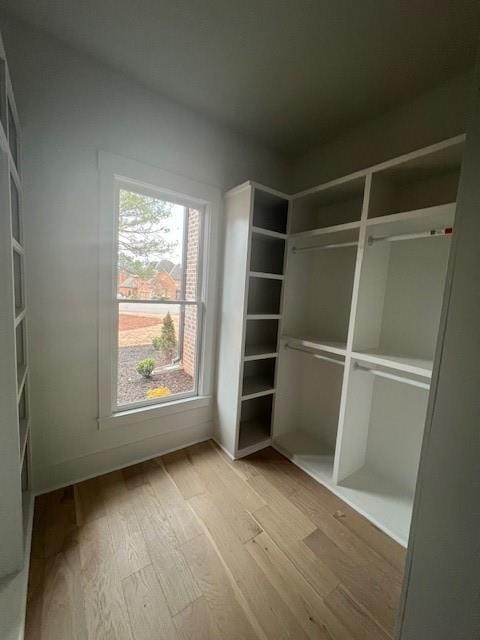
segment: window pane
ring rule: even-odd
[[[196,307],[156,303],[137,303],[133,302],[119,302],[117,398],[117,405],[122,406],[167,398],[173,399],[176,395],[190,393],[196,390],[196,366],[197,314]]]
[[[174,300],[182,298],[184,250],[184,232],[186,228],[186,207],[138,193],[121,189],[119,197],[118,266],[118,296],[125,299]]]

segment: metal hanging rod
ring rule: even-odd
[[[376,376],[400,382],[424,389],[429,390],[430,388],[429,383],[426,383],[409,378],[404,377],[380,370],[364,366],[354,362],[354,369],[357,370],[368,372]]]
[[[314,358],[341,365],[344,366],[344,362],[334,358],[315,353],[306,349],[299,347],[293,346],[287,343],[284,348],[287,349],[294,350],[309,355]]]
[[[372,245],[377,242],[381,242],[385,241],[389,242],[393,242],[405,240],[422,238],[444,236],[449,236],[453,234],[453,227],[447,227],[440,229],[433,229],[426,231],[421,232],[400,234],[380,237],[369,236],[368,240],[368,244]]]
[[[336,243],[330,244],[313,246],[303,247],[298,248],[295,245],[292,249],[292,253],[299,253],[308,251],[321,250],[335,249],[340,248],[354,246],[358,246],[357,240],[352,242]]]

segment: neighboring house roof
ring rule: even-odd
[[[162,271],[162,270],[168,273],[170,273],[173,268],[174,268],[175,264],[171,261],[168,259],[163,259],[158,263],[157,267],[158,271]]]
[[[169,273],[175,281],[180,281],[182,277],[182,268],[181,264],[178,264],[173,266]]]
[[[129,288],[138,288],[138,285],[136,280],[134,276],[130,276],[123,281],[120,286],[122,287]]]

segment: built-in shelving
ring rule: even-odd
[[[245,310],[233,435],[226,428],[218,440],[237,458],[270,444],[401,543],[407,543],[449,255],[455,220],[456,197],[465,137],[460,136],[299,193],[291,198],[287,234],[286,217],[251,212],[247,236],[250,242],[246,268]],[[285,213],[288,199],[273,191],[264,201]],[[243,207],[252,202],[251,191],[245,195]]]
[[[0,435],[0,483],[2,495],[2,515],[0,522],[0,610],[2,614],[2,638],[23,638],[23,624],[27,587],[29,551],[33,511],[33,500],[30,485],[30,417],[28,383],[28,347],[27,306],[25,292],[25,259],[23,217],[23,200],[20,176],[20,126],[3,45],[0,37],[0,197],[2,214],[0,218],[0,271],[1,275],[0,294],[0,361],[2,365],[1,405],[2,415],[2,427]]]

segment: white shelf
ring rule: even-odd
[[[17,391],[18,401],[20,401],[21,393],[22,393],[26,378],[27,374],[27,367],[24,363],[23,365],[20,365],[17,369]]]
[[[24,255],[24,249],[20,243],[14,238],[12,237],[11,241],[13,250],[17,253],[21,255]]]
[[[248,455],[247,451],[253,447],[261,448],[268,445],[270,442],[270,425],[258,420],[251,420],[240,423],[238,451],[239,455]]]
[[[433,360],[420,359],[381,353],[369,350],[370,351],[356,351],[352,352],[352,357],[359,360],[382,366],[389,367],[396,370],[428,378],[431,378],[433,365]]]
[[[259,360],[277,357],[278,353],[274,347],[273,350],[271,345],[254,345],[252,346],[250,345],[245,347],[244,361],[250,361]]]
[[[272,394],[275,393],[275,389],[269,381],[261,378],[246,378],[243,383],[242,400],[245,400]]]
[[[22,468],[25,457],[25,453],[30,429],[30,422],[27,418],[19,420],[19,425],[20,449],[20,467]]]
[[[26,309],[24,307],[15,317],[15,327],[17,327],[22,321],[25,317],[26,313]]]
[[[357,221],[336,225],[318,228],[306,231],[297,232],[295,233],[289,234],[288,239],[290,240],[307,238],[330,234],[345,231],[353,230],[359,228],[361,224],[360,220]]]
[[[379,528],[405,547],[407,545],[413,504],[413,497],[409,492],[375,473],[368,468],[364,468],[349,477],[337,486],[333,481],[334,454],[323,443],[302,431],[292,431],[273,438],[273,447],[288,458],[309,475],[324,485],[335,494],[371,521]]]
[[[282,318],[281,314],[258,314],[252,313],[254,314],[247,314],[246,319],[249,320],[278,320]]]
[[[285,275],[272,273],[254,271],[250,271],[249,274],[250,277],[267,279],[276,280],[283,280]]]
[[[320,440],[314,437],[305,431],[299,430],[293,430],[278,436],[274,437],[273,446],[283,454],[311,475],[323,482],[332,482],[334,454],[331,448]]]
[[[394,222],[416,222],[425,223],[430,220],[436,224],[441,225],[443,224],[447,226],[452,224],[455,216],[456,202],[448,202],[450,203],[437,205],[433,207],[425,207],[422,209],[415,209],[411,211],[403,211],[399,213],[394,213],[384,216],[378,216],[375,218],[370,218],[366,221],[368,226],[374,226],[378,224],[386,224]]]
[[[392,483],[389,479],[379,475],[369,468],[364,467],[347,478],[337,486],[337,493],[380,528],[404,546],[407,546],[413,506],[413,495],[405,489]]]
[[[283,335],[281,340],[287,341],[295,346],[314,349],[321,351],[332,353],[344,356],[346,355],[346,343],[337,341],[332,341],[313,338],[310,337],[306,338],[301,338],[287,335]]]
[[[272,238],[285,240],[287,238],[287,234],[282,233],[273,231],[266,229],[260,227],[252,226],[252,233],[265,236]]]

